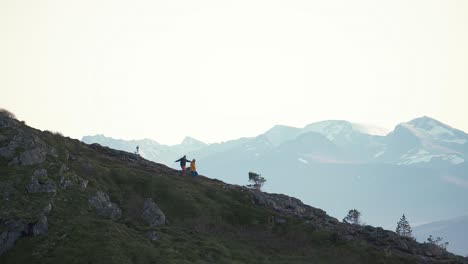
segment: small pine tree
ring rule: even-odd
[[[261,190],[262,186],[265,184],[266,180],[263,176],[262,178],[261,175],[253,172],[250,172],[248,173],[249,177],[249,182],[253,183],[246,186],[257,190]]]
[[[397,234],[401,236],[409,238],[413,238],[412,234],[412,230],[410,225],[406,218],[405,214],[403,214],[401,218],[397,224],[396,231]]]
[[[139,150],[139,146],[137,144],[136,149],[134,153],[135,154],[139,156],[140,156]]]
[[[361,222],[360,218],[361,214],[358,210],[354,209],[353,209],[349,211],[347,215],[343,220],[344,223],[347,223],[355,225],[360,225],[361,223]]]
[[[444,250],[446,250],[448,245],[449,245],[449,242],[442,242],[443,238],[441,237],[433,238],[433,237],[431,234],[428,239],[427,237],[427,241],[430,242],[428,243],[434,245]]]

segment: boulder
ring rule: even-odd
[[[283,218],[272,216],[272,217],[271,221],[276,224],[283,224],[287,223],[287,220]]]
[[[166,219],[165,215],[158,206],[151,198],[147,198],[144,203],[142,216],[149,226],[154,228],[165,224],[166,223]]]
[[[52,205],[53,204],[49,203],[43,208],[43,212],[42,213],[47,216],[48,215],[49,215],[52,209]]]
[[[27,226],[23,221],[19,220],[10,220],[5,222],[5,224],[7,228],[7,230],[1,233],[0,236],[0,255],[13,248],[17,239],[19,239],[25,233],[27,233]]]
[[[93,196],[88,199],[89,204],[96,209],[96,212],[98,216],[115,220],[119,219],[121,216],[121,210],[116,203],[111,202],[109,197],[106,193],[102,192],[99,191]]]
[[[65,190],[70,187],[73,186],[73,181],[70,179],[65,178],[65,176],[61,176],[59,183],[59,186],[60,188]]]
[[[32,232],[34,236],[43,235],[47,234],[48,230],[48,224],[47,217],[43,214],[42,213],[37,223],[36,222],[33,226]]]
[[[48,178],[47,177],[47,170],[45,169],[37,169],[31,178],[31,182],[30,183],[27,187],[27,191],[30,193],[54,193],[58,190],[57,189],[56,183]]]
[[[89,181],[82,178],[79,178],[80,186],[80,190],[83,191],[86,189]]]
[[[2,146],[0,149],[0,156],[9,160],[10,160],[9,165],[16,165],[27,166],[32,165],[39,164],[45,161],[48,155],[55,157],[57,157],[57,151],[53,148],[47,144],[34,134],[27,134],[21,131],[11,139],[6,146]],[[22,149],[23,151],[17,156],[17,149]]]
[[[13,231],[14,232],[8,231],[4,231],[4,232],[0,234],[0,256],[7,251],[13,248],[17,239],[19,239],[21,236],[21,232]]]

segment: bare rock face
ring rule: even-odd
[[[166,221],[166,219],[165,215],[162,211],[157,205],[151,198],[147,198],[144,203],[143,210],[143,215],[142,213],[143,218],[148,224],[151,227],[156,227],[160,226],[165,225]]]
[[[23,235],[26,230],[27,226],[23,221],[19,220],[14,220],[16,221],[9,221],[5,222],[5,224],[7,228],[8,229],[0,234],[0,255],[13,248],[15,244],[16,240],[18,240]]]
[[[88,200],[89,204],[96,209],[96,213],[100,216],[106,218],[113,219],[111,220],[116,220],[120,218],[122,213],[120,208],[119,208],[117,204],[111,202],[109,197],[106,193],[98,191],[95,196],[90,197]]]
[[[48,230],[48,223],[47,218],[45,214],[41,214],[38,221],[33,226],[32,232],[34,236],[43,235],[47,234]]]
[[[79,180],[80,186],[80,190],[83,191],[86,189],[89,181],[81,178]]]
[[[19,122],[16,120],[15,120],[13,115],[7,111],[3,110],[0,110],[0,127],[15,127],[19,126]]]
[[[47,170],[45,169],[39,169],[37,170],[36,170],[31,178],[31,181],[27,188],[28,193],[55,193],[57,190],[57,186],[55,182],[47,178]]]
[[[0,147],[0,156],[10,160],[10,165],[14,165],[27,166],[43,163],[46,159],[49,154],[54,157],[58,157],[56,150],[48,145],[35,135],[31,134],[26,134],[20,130],[6,145]],[[23,151],[18,154],[17,152],[19,149]]]

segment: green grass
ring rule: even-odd
[[[19,239],[15,248],[0,257],[0,263],[231,263],[411,263],[411,260],[390,255],[362,243],[335,241],[332,233],[318,230],[300,220],[284,216],[288,223],[280,225],[270,223],[271,216],[278,214],[269,209],[253,205],[247,193],[223,188],[222,184],[202,178],[179,177],[175,171],[162,172],[125,163],[102,155],[81,143],[52,134],[31,130],[57,149],[59,157],[55,158],[49,157],[46,163],[40,166],[22,167],[9,167],[5,160],[0,159],[0,181],[13,181],[16,192],[12,201],[1,201],[0,219],[26,219],[33,221],[48,202],[52,202],[53,208],[49,218],[49,232],[47,236],[27,237]],[[79,177],[89,180],[88,188],[83,192],[76,185],[66,190],[61,190],[54,196],[50,194],[26,194],[25,189],[34,170],[40,167],[48,168],[48,177],[58,183],[60,176],[57,171],[64,162],[71,169],[64,176],[68,178]],[[165,213],[170,224],[156,229],[162,238],[158,241],[149,241],[143,234],[150,229],[140,217],[144,198],[152,198]],[[99,190],[108,193],[112,201],[118,204],[123,212],[122,218],[116,221],[99,218],[88,204],[88,198]],[[66,153],[76,156],[75,161],[66,161]]]

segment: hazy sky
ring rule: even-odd
[[[375,1],[287,0],[283,1],[165,0],[132,1],[112,0],[49,1],[43,0],[0,0],[0,107],[7,108],[31,126],[57,131],[75,138],[98,133],[125,139],[149,137],[163,143],[178,143],[186,134],[209,142],[259,134],[276,124],[299,126],[326,119],[344,119],[392,128],[397,124],[425,114],[468,132],[468,0]]]

